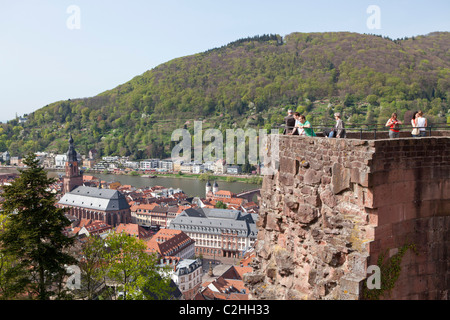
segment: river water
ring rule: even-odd
[[[86,175],[92,175],[104,181],[109,182],[117,181],[124,185],[130,185],[137,188],[149,187],[158,185],[168,188],[181,188],[185,194],[189,196],[193,196],[205,197],[205,191],[206,181],[196,180],[198,179],[182,178],[174,178],[164,177],[148,178],[137,176],[120,175],[106,174],[86,173]],[[261,185],[239,182],[235,182],[217,181],[220,190],[227,190],[235,193],[239,193],[243,191],[257,189],[261,188]],[[49,177],[57,177],[64,174],[64,172],[49,171]],[[0,172],[17,172],[17,170],[10,168],[1,168]],[[215,183],[211,180],[211,184]]]
[[[130,185],[139,188],[150,186],[156,186],[156,185],[165,187],[180,188],[189,196],[195,196],[204,197],[205,193],[206,181],[196,180],[198,179],[182,178],[172,178],[164,177],[148,178],[136,176],[100,174],[92,174],[96,177],[108,182],[113,181],[117,181],[124,185]],[[261,188],[261,185],[252,184],[240,182],[235,182],[217,181],[220,190],[227,190],[235,193],[239,193],[243,191],[257,189]],[[211,184],[215,183],[211,180]]]

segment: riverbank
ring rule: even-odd
[[[161,174],[153,173],[149,176],[163,177],[174,178],[179,178],[194,179],[202,181],[217,181],[236,182],[240,182],[254,184],[258,184],[262,185],[263,178],[260,176],[225,175],[200,174],[187,174],[183,173],[175,174]],[[144,176],[144,174],[140,174],[136,175],[133,176]],[[132,173],[128,175],[133,175]]]
[[[170,178],[174,178],[193,179],[203,181],[215,181],[236,182],[240,182],[252,184],[257,184],[262,185],[263,177],[256,175],[217,175],[205,173],[200,174],[186,173],[170,173],[148,172],[128,171],[130,172],[120,171],[116,172],[114,171],[110,171],[106,172],[104,171],[90,170],[88,169],[84,171],[86,175],[93,174],[91,175],[98,174],[125,175],[130,176],[141,177],[150,179],[154,177]]]
[[[262,185],[263,177],[258,175],[217,175],[205,173],[200,174],[186,173],[168,173],[148,172],[128,171],[130,172],[120,171],[100,171],[96,170],[86,169],[83,174],[90,175],[100,174],[115,175],[121,175],[139,177],[151,179],[151,177],[193,179],[203,181],[214,181],[237,182],[252,184]],[[10,166],[0,166],[0,170],[4,169],[8,171],[12,170],[13,171],[18,172],[18,168],[19,169],[24,167]],[[62,172],[65,170],[61,168],[45,168],[45,170],[52,172]]]

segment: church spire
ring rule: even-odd
[[[72,162],[77,161],[77,153],[75,150],[73,143],[74,142],[71,134],[70,133],[69,144],[69,148],[67,152],[67,160],[68,162]]]
[[[69,140],[69,147],[67,153],[67,158],[65,166],[66,175],[64,177],[63,182],[63,186],[64,194],[71,191],[78,186],[83,185],[83,177],[82,172],[79,171],[78,164],[77,153],[74,147],[74,141],[71,134]]]

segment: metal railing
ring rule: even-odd
[[[359,133],[359,138],[363,140],[363,133],[373,133],[373,139],[376,140],[377,138],[377,133],[382,133],[384,134],[389,132],[390,128],[385,126],[384,124],[346,124],[344,129],[346,132],[346,136],[347,138],[349,133],[355,134]],[[424,128],[427,133],[427,136],[432,136],[432,132],[441,131],[450,131],[450,124],[437,124],[428,126],[424,127],[412,127],[411,125],[402,125],[398,128],[399,132],[408,132],[412,138],[411,132],[413,128],[417,128],[419,129]],[[334,124],[330,125],[325,124],[325,125],[316,126],[312,125],[310,127],[314,131],[317,136],[328,136],[328,132],[332,131],[334,128]],[[272,128],[277,129],[292,129],[296,127],[287,126],[283,124]]]

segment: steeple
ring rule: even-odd
[[[70,133],[69,144],[69,148],[67,152],[67,160],[68,162],[72,162],[77,161],[77,153],[75,150],[73,143],[74,141],[71,134]]]
[[[71,134],[68,143],[69,141],[69,147],[67,153],[67,158],[65,166],[65,171],[66,173],[63,180],[64,187],[63,188],[64,193],[70,192],[75,188],[79,186],[83,185],[83,177],[82,172],[79,171],[78,164],[77,153],[74,147],[74,141]]]

